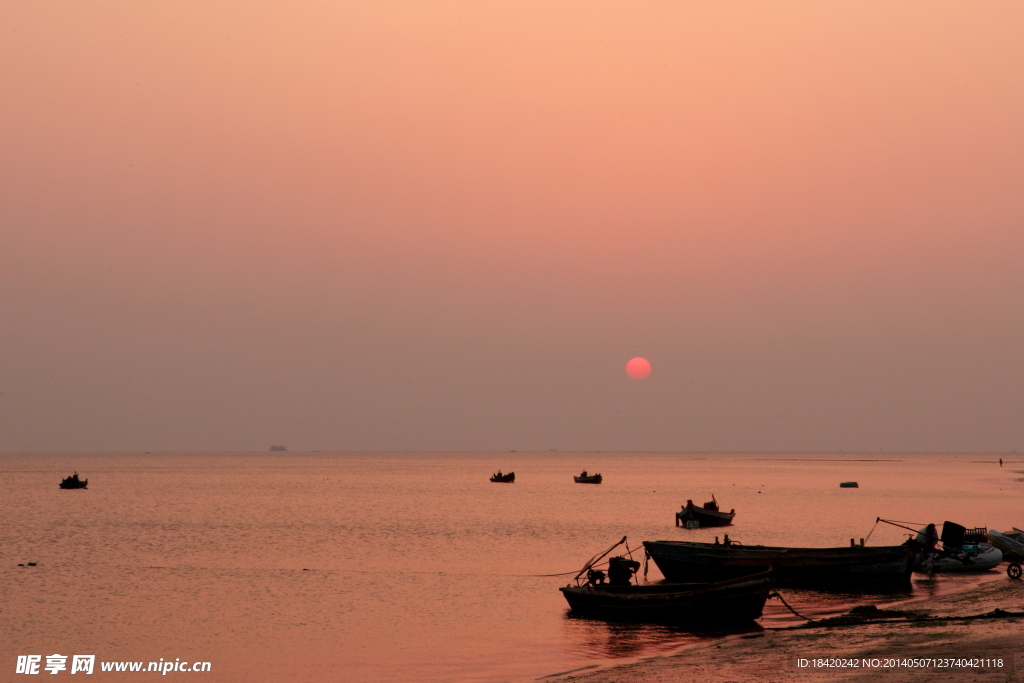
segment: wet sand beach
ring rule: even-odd
[[[675,683],[682,681],[700,681],[704,683],[725,683],[747,681],[782,682],[819,680],[880,683],[949,681],[978,682],[1024,681],[1024,619],[1017,617],[990,619],[882,623],[759,631],[688,646],[667,654],[613,667],[541,679],[548,683]],[[998,608],[1010,612],[1024,612],[1024,583],[1002,577],[961,593],[904,602],[885,608],[919,612],[929,615],[963,617],[988,613]],[[923,668],[816,668],[796,666],[798,659],[827,658],[853,660],[897,658],[951,658],[1004,659],[1003,669],[990,667]]]

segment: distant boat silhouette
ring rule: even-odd
[[[514,483],[515,479],[515,473],[511,472],[504,474],[500,471],[490,477],[490,482],[507,483]]]
[[[76,471],[73,475],[63,479],[59,485],[60,489],[86,489],[88,484],[88,479],[80,480],[78,473]]]
[[[681,511],[676,513],[676,526],[684,526],[688,528],[696,528],[726,526],[731,524],[735,514],[735,509],[726,514],[720,510],[714,495],[712,495],[712,501],[705,502],[702,507],[697,507],[692,500],[688,500],[686,505],[682,507]]]
[[[287,451],[286,447],[284,445],[272,444],[269,450],[270,451]]]
[[[589,475],[585,469],[581,474],[581,475],[572,477],[576,483],[598,484],[602,483],[602,476],[600,473]]]

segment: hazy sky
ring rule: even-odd
[[[265,449],[274,441],[295,449],[911,450],[1024,450],[1024,4],[1017,2],[436,2],[138,2],[8,0],[0,4],[0,450]],[[641,383],[628,379],[623,366],[635,354],[650,358],[654,372]]]

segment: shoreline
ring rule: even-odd
[[[598,665],[546,675],[535,680],[549,683],[674,683],[691,680],[706,683],[839,680],[878,683],[949,681],[1024,681],[1024,619],[1017,617],[965,621],[963,617],[999,610],[1024,612],[1024,582],[1011,580],[1003,576],[985,577],[957,592],[876,604],[880,607],[920,611],[932,616],[956,617],[948,621],[899,622],[885,621],[854,625],[827,624],[810,627],[775,627],[682,646],[669,652],[606,665]],[[969,657],[987,660],[1004,659],[1004,668],[940,668],[812,669],[797,667],[797,658],[811,659],[825,657],[861,661],[874,658],[932,658]]]

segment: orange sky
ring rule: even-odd
[[[310,449],[445,448],[1006,450],[1024,448],[1024,125],[1024,9],[1017,3],[431,3],[152,3],[17,2],[0,8],[0,450],[264,449],[272,440]],[[651,359],[655,371],[644,383],[629,382],[622,365],[635,354]]]

